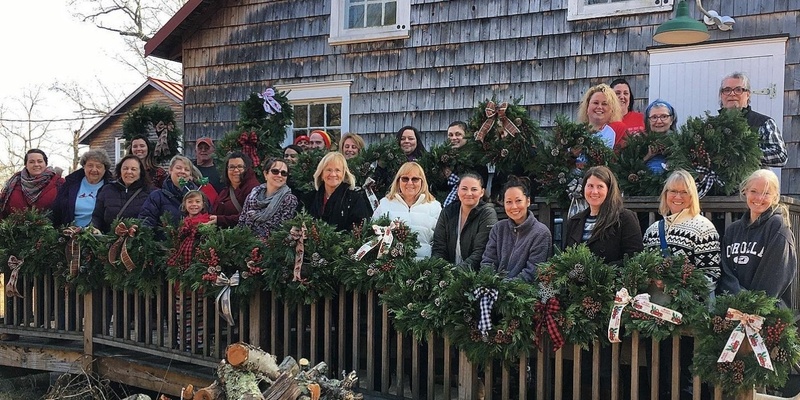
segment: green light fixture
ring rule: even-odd
[[[685,0],[682,0],[677,4],[676,17],[660,25],[657,29],[653,37],[655,41],[665,44],[681,45],[684,44],[693,44],[705,41],[710,37],[708,30],[705,24],[690,17],[689,12],[689,6]]]

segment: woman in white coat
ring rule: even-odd
[[[394,178],[388,194],[381,200],[373,215],[373,219],[387,214],[391,220],[399,219],[406,223],[410,230],[417,233],[420,246],[416,252],[416,258],[420,259],[431,256],[431,246],[433,235],[442,206],[430,193],[424,171],[420,165],[415,162],[406,162],[399,169]]]

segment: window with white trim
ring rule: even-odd
[[[113,164],[119,163],[117,162],[127,155],[126,147],[126,140],[120,137],[116,137],[114,143],[114,155]]]
[[[404,39],[409,37],[410,17],[410,0],[332,0],[329,43],[333,45],[385,40]]]
[[[671,11],[676,0],[568,0],[568,11],[567,20],[571,21],[611,16],[620,15],[627,15],[654,12]]]
[[[350,100],[350,88],[352,81],[337,81],[281,85],[275,88],[281,91],[288,91],[287,96],[294,109],[294,116],[293,125],[287,129],[287,133],[283,146],[290,145],[297,136],[306,135],[311,131],[316,129],[325,130],[330,136],[332,140],[337,142],[342,132],[349,132]]]

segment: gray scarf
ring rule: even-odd
[[[291,189],[286,185],[283,186],[271,195],[267,195],[266,184],[257,188],[258,192],[253,200],[251,210],[247,211],[252,222],[262,223],[269,220],[275,213],[284,200],[285,196],[291,193]]]

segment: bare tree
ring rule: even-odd
[[[57,82],[51,86],[52,90],[66,97],[74,106],[76,110],[74,119],[67,120],[67,128],[70,132],[70,136],[68,142],[60,144],[68,147],[71,151],[71,171],[77,170],[79,159],[79,146],[80,138],[84,132],[87,121],[106,116],[113,108],[117,103],[122,94],[116,94],[111,92],[108,86],[103,85],[101,82],[97,82],[97,91],[92,91],[86,86],[75,82],[69,83],[61,83]]]
[[[41,113],[45,100],[41,86],[24,89],[21,97],[12,99],[12,104],[0,104],[0,138],[8,149],[7,155],[0,156],[0,170],[6,178],[24,166],[24,156],[27,151],[33,148],[49,147],[52,121],[42,118]],[[11,114],[17,116],[12,118]]]

